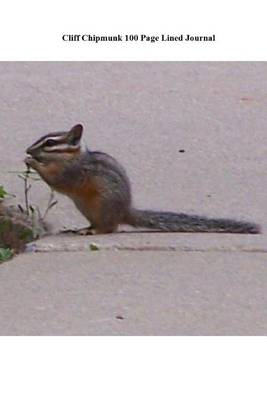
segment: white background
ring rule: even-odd
[[[128,400],[145,399],[183,400],[200,399],[266,400],[266,338],[256,338],[234,337],[230,338],[196,337],[104,337],[32,337],[21,338],[5,338],[0,341],[1,360],[0,369],[1,378],[0,395],[2,399],[36,399],[40,400],[55,399],[91,399],[95,400],[110,399]]]
[[[5,399],[65,399],[164,399],[218,399],[266,399],[266,338],[191,338],[157,337],[135,338],[67,338],[19,338],[1,338],[0,343],[0,398]],[[266,14],[260,1],[246,2],[225,0],[221,2],[209,1],[164,1],[157,3],[153,1],[107,1],[89,2],[77,0],[68,3],[51,1],[41,2],[10,0],[1,7],[0,34],[1,46],[0,61],[45,60],[204,60],[245,60],[266,61]],[[61,39],[63,33],[111,35],[122,34],[174,35],[187,34],[197,35],[216,34],[216,43],[118,43],[64,43]]]
[[[0,33],[1,43],[0,60],[7,60],[187,60],[259,60],[266,60],[266,14],[263,8],[264,2],[257,0],[244,2],[229,0],[218,2],[211,0],[177,2],[168,0],[159,2],[138,0],[132,1],[97,1],[91,2],[78,0],[69,2],[56,2],[52,0],[41,2],[10,0],[1,7]],[[199,35],[216,34],[216,42],[169,42],[149,43],[121,42],[99,43],[79,42],[71,43],[62,41],[62,35],[67,33],[78,34],[113,35],[120,34],[175,35],[186,34]]]

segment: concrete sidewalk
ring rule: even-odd
[[[130,232],[94,237],[79,237],[75,235],[52,235],[29,246],[29,251],[0,266],[0,335],[267,335],[267,239],[266,235],[267,219],[266,209],[267,199],[267,115],[267,63],[66,63],[0,63],[0,83],[2,88],[0,98],[1,138],[0,183],[17,197],[11,201],[23,204],[23,185],[16,172],[24,169],[23,161],[25,148],[45,133],[69,128],[78,122],[85,126],[84,140],[90,148],[107,152],[116,157],[125,167],[130,177],[135,205],[139,208],[170,210],[216,217],[243,219],[259,223],[263,229],[263,235],[195,234]],[[55,233],[64,228],[83,227],[86,223],[68,199],[58,195],[59,203],[47,217]],[[48,187],[41,182],[35,182],[30,193],[30,201],[44,210],[49,196]],[[96,244],[99,250],[91,251],[90,244]]]
[[[140,234],[111,235],[94,238],[78,238],[71,235],[44,239],[35,244],[35,253],[22,254],[0,268],[0,333],[6,335],[221,335],[265,335],[267,331],[267,271],[266,236],[255,236],[249,241],[238,236],[224,235]],[[97,244],[99,251],[90,251],[91,243]]]

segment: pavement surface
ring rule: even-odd
[[[10,202],[24,204],[23,183],[16,174],[24,169],[23,161],[25,148],[45,133],[69,128],[78,122],[85,126],[84,140],[90,148],[104,151],[116,157],[125,167],[131,180],[135,205],[139,207],[186,212],[214,217],[230,217],[258,222],[262,227],[262,235],[196,234],[141,232],[123,226],[118,234],[84,237],[68,234],[57,234],[60,229],[84,226],[86,222],[67,198],[58,195],[59,204],[47,216],[55,234],[28,246],[27,252],[0,266],[0,335],[267,335],[267,216],[265,211],[267,194],[267,152],[266,117],[267,95],[267,63],[110,63],[50,62],[46,63],[0,63],[0,80],[1,88],[0,105],[1,131],[0,184],[17,197]],[[44,210],[49,197],[49,190],[43,182],[34,182],[30,194],[30,201]]]

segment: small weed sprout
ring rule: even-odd
[[[29,182],[29,177],[31,173],[30,169],[27,165],[27,169],[23,172],[18,174],[18,177],[22,179],[24,183],[24,188],[25,206],[25,211],[27,216],[31,215],[30,214],[30,211],[28,195],[29,191],[30,190],[32,186]],[[20,205],[20,210],[23,209]]]
[[[59,201],[55,200],[55,195],[53,190],[51,189],[50,195],[46,209],[44,212],[43,217],[42,215],[42,220],[46,220],[45,219],[48,213],[58,202]]]
[[[30,218],[31,218],[31,224],[34,238],[40,237],[43,233],[43,228],[48,225],[45,223],[45,219],[48,213],[58,202],[55,198],[54,192],[55,191],[51,190],[47,205],[43,213],[41,213],[40,208],[36,205],[31,204],[29,199],[29,195],[33,185],[34,181],[42,181],[38,174],[27,166],[25,171],[9,171],[9,173],[14,173],[23,181],[24,191],[24,205],[18,204],[17,206],[20,212]],[[0,188],[0,201],[1,199],[1,186]],[[2,195],[5,195],[5,191],[4,191]]]
[[[38,206],[34,206],[30,204],[29,199],[29,193],[32,187],[32,183],[30,183],[30,179],[32,181],[39,181],[41,180],[37,174],[37,173],[31,170],[29,166],[27,166],[26,170],[18,173],[18,177],[23,180],[24,184],[24,189],[25,207],[18,205],[19,209],[23,212],[25,212],[27,216],[33,215],[32,216],[33,218],[35,213],[37,213],[40,220],[44,221],[49,211],[56,205],[58,201],[55,198],[54,192],[55,191],[51,190],[49,198],[48,203],[45,210],[42,215]]]

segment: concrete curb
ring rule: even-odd
[[[160,233],[150,232],[152,233],[142,232],[129,232],[127,233],[83,237],[72,234],[62,234],[46,237],[38,241],[28,244],[26,250],[29,252],[62,252],[95,251],[102,250],[109,251],[166,251],[189,252],[232,252],[267,253],[267,239],[266,235],[244,235],[222,234]]]

